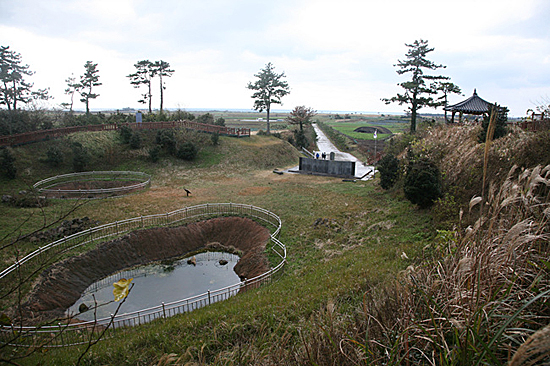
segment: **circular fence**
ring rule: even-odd
[[[95,227],[66,237],[39,248],[0,272],[0,296],[4,297],[17,294],[20,287],[25,286],[19,279],[31,280],[38,268],[44,268],[52,263],[52,258],[77,254],[84,245],[99,243],[119,237],[134,230],[157,227],[179,225],[219,216],[245,216],[257,220],[270,229],[270,240],[267,248],[278,259],[277,264],[268,271],[258,276],[224,288],[169,303],[161,303],[155,307],[86,322],[72,323],[58,323],[57,325],[25,326],[21,324],[0,325],[0,344],[28,347],[61,347],[88,343],[92,339],[101,339],[108,338],[129,327],[146,323],[153,320],[191,311],[228,298],[240,292],[259,287],[263,284],[271,282],[275,274],[280,273],[286,261],[287,253],[286,246],[277,239],[282,225],[280,218],[272,212],[255,206],[231,203],[211,203],[188,207],[167,213],[137,217]]]
[[[143,172],[125,171],[89,171],[87,172],[82,172],[59,175],[42,180],[33,185],[34,189],[47,198],[104,198],[124,195],[144,189],[150,185],[151,180],[151,176]]]

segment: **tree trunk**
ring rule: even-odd
[[[267,109],[267,133],[269,136],[270,132],[270,106],[268,106]]]
[[[413,101],[411,111],[411,120],[410,133],[413,134],[416,132],[416,128],[417,110],[417,105],[416,101]]]
[[[162,73],[163,72],[159,73],[160,85],[160,112],[162,115],[163,111],[163,88],[162,77]]]
[[[148,86],[148,100],[149,114],[153,113],[152,112],[152,101],[151,86],[151,82],[149,79]]]
[[[447,112],[446,108],[448,103],[447,100],[447,93],[444,93],[444,113],[445,123],[449,123],[448,117],[447,116]]]
[[[17,99],[16,91],[17,91],[16,87],[16,83],[14,79],[13,84],[13,110],[16,111]]]

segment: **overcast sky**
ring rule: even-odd
[[[389,112],[402,112],[405,108],[396,104],[386,105],[380,99],[394,96],[402,89],[396,84],[407,80],[407,76],[399,76],[394,66],[408,51],[406,45],[418,39],[426,39],[435,50],[427,55],[429,59],[448,68],[437,70],[463,89],[464,96],[451,96],[450,103],[456,103],[472,95],[474,87],[482,98],[509,107],[512,116],[525,116],[526,111],[550,100],[550,0],[283,0],[271,1],[249,0],[0,0],[0,44],[20,53],[23,60],[36,74],[29,78],[37,88],[49,87],[53,105],[68,101],[64,93],[66,77],[83,75],[86,60],[98,63],[101,86],[94,90],[101,96],[89,103],[91,108],[144,107],[137,102],[143,90],[132,88],[126,75],[135,72],[134,64],[141,60],[165,60],[176,72],[166,80],[165,108],[183,108],[252,109],[251,91],[245,87],[268,62],[273,63],[276,72],[284,72],[291,91],[278,109],[291,109],[302,104],[317,110]],[[154,82],[153,107],[159,108],[158,80]],[[76,101],[75,108],[84,108],[83,103]],[[435,112],[424,107],[420,112]]]

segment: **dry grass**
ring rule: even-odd
[[[550,237],[550,165],[527,170],[512,169],[506,180],[498,189],[493,185],[490,190],[486,212],[474,225],[462,231],[441,233],[440,241],[431,248],[426,248],[426,254],[431,253],[433,260],[420,262],[404,271],[390,286],[368,288],[366,292],[362,309],[358,309],[354,320],[333,312],[334,306],[330,304],[318,312],[314,321],[320,329],[305,337],[302,350],[311,364],[325,365],[332,364],[416,364],[439,365],[474,364],[505,364],[518,349],[512,365],[531,365],[533,360],[549,360],[550,348],[547,325],[550,315],[546,303],[550,297],[550,265],[547,261],[550,251],[548,244]],[[481,201],[474,199],[472,207]]]

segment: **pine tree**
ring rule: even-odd
[[[426,58],[426,55],[435,49],[428,47],[428,41],[420,40],[416,40],[413,44],[406,44],[409,49],[406,55],[406,61],[398,60],[398,63],[394,66],[398,67],[397,73],[400,75],[408,73],[412,75],[410,80],[399,84],[404,90],[403,94],[398,94],[391,98],[381,98],[387,104],[396,102],[401,105],[405,104],[409,105],[408,109],[411,115],[410,133],[415,133],[416,127],[417,111],[423,107],[437,107],[443,105],[431,96],[437,94],[435,84],[427,85],[425,80],[446,80],[450,78],[443,76],[424,75],[424,70],[435,70],[439,68],[445,68],[446,66],[436,64]]]
[[[164,91],[166,88],[163,81],[163,77],[171,77],[175,71],[170,69],[170,63],[161,60],[154,63],[154,72],[155,76],[159,76],[160,82],[160,112],[162,115],[163,111]]]
[[[80,82],[77,86],[77,91],[80,93],[81,97],[80,101],[85,103],[86,107],[86,114],[89,115],[89,100],[97,98],[100,95],[92,92],[93,87],[103,85],[99,81],[99,77],[98,73],[97,64],[92,63],[92,61],[87,61],[85,65],[85,72],[80,78]]]
[[[36,99],[41,99],[46,100],[50,98],[48,95],[48,89],[40,89],[36,91],[32,91],[34,83],[29,83],[25,81],[25,76],[31,76],[35,73],[30,70],[30,66],[22,64],[21,54],[9,50],[9,46],[0,46],[0,105],[6,105],[9,110],[17,110],[18,103],[26,104]]]
[[[149,113],[152,113],[152,103],[151,105],[152,94],[151,90],[152,86],[152,80],[155,75],[155,68],[154,63],[148,60],[142,60],[135,64],[136,72],[126,76],[130,79],[130,83],[136,88],[138,88],[144,84],[147,88],[147,92],[142,95],[142,99],[138,100],[138,102],[143,104],[148,103],[148,107]]]
[[[280,74],[275,73],[273,65],[269,62],[259,73],[254,75],[258,79],[254,83],[250,82],[248,83],[247,88],[255,91],[252,96],[255,100],[254,105],[254,109],[260,112],[267,111],[267,134],[270,134],[270,114],[271,104],[281,104],[281,98],[290,93],[288,83],[281,79],[285,78],[284,72]]]

